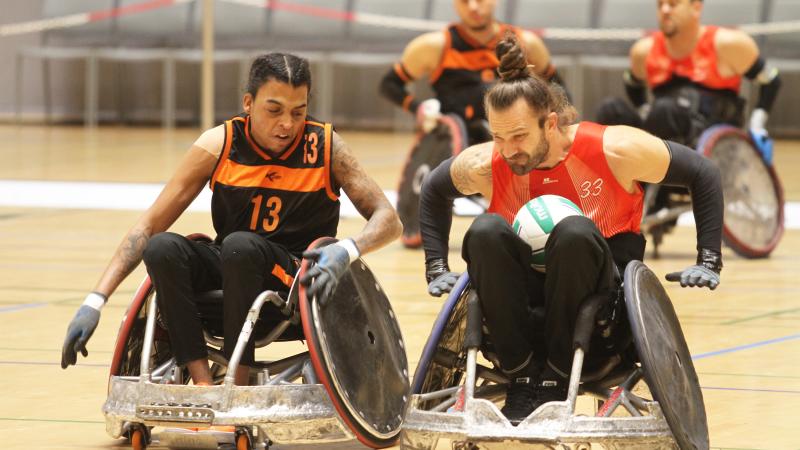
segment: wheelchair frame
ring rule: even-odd
[[[578,318],[574,340],[575,348],[566,401],[545,403],[517,426],[513,426],[493,402],[504,397],[505,374],[496,369],[485,367],[476,361],[483,342],[480,307],[478,297],[469,287],[468,275],[464,273],[449,296],[435,324],[414,376],[412,395],[406,411],[406,419],[401,436],[401,449],[434,449],[441,438],[451,439],[453,449],[485,449],[527,448],[589,449],[593,443],[610,448],[677,448],[673,433],[658,402],[633,394],[632,388],[646,376],[642,367],[636,365],[626,370],[614,369],[617,362],[611,362],[591,374],[583,373],[584,356],[594,327],[595,314],[606,298],[597,295],[584,302]],[[437,355],[438,341],[448,324],[447,318],[456,306],[464,303],[467,309],[462,349],[446,348]],[[463,378],[454,375],[451,385],[440,387],[430,392],[423,392],[424,381],[434,361],[441,365],[452,365],[453,372],[462,372]],[[576,403],[579,393],[588,394],[602,402],[593,418],[576,414]],[[611,416],[621,405],[631,416]],[[457,350],[457,355],[447,354]]]
[[[153,368],[150,363],[153,358],[157,316],[157,299],[150,278],[146,277],[121,323],[110,374],[107,399],[102,408],[106,421],[106,432],[115,439],[127,435],[136,450],[145,449],[150,441],[150,428],[156,426],[178,427],[227,425],[236,427],[235,439],[237,448],[268,448],[273,443],[310,443],[348,441],[356,437],[342,421],[323,385],[319,383],[311,365],[308,351],[273,362],[262,363],[250,370],[257,373],[260,386],[234,386],[234,375],[264,303],[272,301],[287,317],[265,337],[257,342],[257,346],[266,345],[276,340],[289,325],[300,321],[298,305],[299,297],[297,276],[286,301],[273,291],[265,291],[256,298],[249,310],[221,385],[207,386],[184,385],[185,376],[172,357]],[[138,374],[128,375],[120,373],[123,355],[131,333],[144,305],[147,309],[144,336]],[[158,444],[186,446],[189,438],[192,445],[203,444],[217,448],[219,433],[193,434],[163,432]],[[218,367],[226,365],[221,351],[209,345],[221,345],[221,340],[206,335],[209,358]],[[291,383],[301,377],[310,384]],[[209,239],[201,235],[190,235],[190,239]]]

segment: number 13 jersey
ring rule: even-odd
[[[213,193],[211,205],[213,225],[217,233],[215,242],[220,243],[229,234],[238,231],[252,231],[286,247],[292,253],[300,255],[316,237],[336,236],[340,211],[339,188],[334,186],[331,167],[332,125],[307,118],[303,129],[292,144],[280,155],[272,156],[254,141],[250,133],[250,115],[243,114],[224,122],[225,137],[224,145],[210,182]]]
[[[489,212],[500,214],[510,223],[520,208],[530,199],[547,194],[563,196],[573,202],[596,224],[605,239],[623,232],[639,233],[643,210],[643,190],[637,182],[633,193],[627,192],[618,182],[609,168],[603,149],[603,135],[606,127],[592,122],[581,122],[565,159],[550,169],[535,169],[523,176],[515,175],[500,154],[495,150],[492,157],[492,179],[493,189]]]

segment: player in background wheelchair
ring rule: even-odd
[[[398,211],[404,226],[402,241],[407,247],[415,248],[421,245],[418,220],[419,188],[424,177],[443,160],[456,154],[468,146],[491,140],[486,121],[483,99],[485,92],[496,80],[498,62],[494,54],[495,45],[507,31],[514,32],[525,47],[529,62],[539,76],[563,85],[543,41],[533,33],[497,21],[495,15],[496,0],[454,0],[454,7],[460,20],[443,30],[426,33],[412,40],[406,47],[400,60],[387,73],[380,83],[380,93],[391,102],[415,115],[417,119],[417,138],[404,168],[398,192]],[[427,78],[435,94],[434,98],[421,101],[408,92],[405,85],[423,77]]]
[[[512,423],[518,423],[545,402],[566,399],[566,375],[570,373],[575,317],[583,302],[592,295],[604,294],[610,303],[621,285],[619,277],[629,261],[644,259],[645,241],[640,231],[643,197],[642,182],[677,185],[690,188],[698,231],[696,264],[667,276],[668,281],[679,281],[682,286],[717,288],[722,267],[721,242],[723,203],[719,171],[712,162],[680,143],[661,140],[639,129],[623,126],[605,126],[589,122],[573,123],[577,115],[561,89],[529,72],[524,53],[515,36],[509,34],[496,46],[502,80],[487,92],[486,105],[493,141],[473,146],[438,166],[423,184],[420,217],[429,293],[435,297],[452,290],[458,277],[448,266],[448,245],[451,222],[450,210],[453,198],[479,193],[490,200],[489,213],[478,216],[465,235],[461,250],[502,370],[511,381],[502,411]],[[521,206],[531,199],[546,194],[560,195],[577,204],[586,216],[567,217],[555,226],[545,245],[545,273],[534,271],[532,249],[512,230],[510,222]],[[536,327],[533,311],[544,307],[544,329]]]
[[[307,286],[309,298],[316,296],[323,301],[334,291],[341,275],[360,254],[376,250],[400,236],[401,223],[379,186],[368,176],[331,124],[316,121],[307,114],[311,77],[308,60],[289,54],[271,53],[256,58],[251,67],[243,105],[243,113],[207,131],[196,140],[156,200],[127,233],[93,291],[89,293],[69,324],[62,351],[62,369],[75,364],[79,352],[87,356],[86,344],[98,325],[101,308],[126,276],[144,259],[158,296],[159,305],[167,322],[171,347],[178,364],[187,368],[195,385],[212,383],[200,314],[194,293],[223,289],[224,357],[230,359],[251,304],[262,291],[288,292],[302,257],[317,262],[302,282]],[[211,216],[217,235],[213,242],[196,241],[166,231],[198,195],[207,182],[212,190]],[[360,233],[331,245],[303,253],[314,239],[337,234],[341,188],[368,222]],[[249,367],[254,361],[254,335],[247,344],[235,377],[238,385],[248,384]]]
[[[625,90],[630,103],[620,98],[606,99],[595,114],[597,122],[609,125],[628,125],[641,128],[660,138],[679,142],[713,158],[714,149],[699,148],[697,144],[714,145],[717,140],[701,138],[713,126],[724,124],[740,129],[745,123],[745,100],[739,96],[742,76],[758,86],[758,98],[749,119],[747,133],[736,133],[733,128],[715,128],[716,133],[739,141],[740,146],[753,146],[766,164],[765,168],[757,167],[750,170],[770,173],[759,178],[770,178],[765,183],[776,186],[773,191],[780,192],[779,181],[772,170],[773,142],[766,130],[767,119],[782,84],[777,69],[767,64],[754,40],[743,31],[701,24],[703,0],[659,0],[656,5],[660,30],[636,42],[630,49],[630,68],[624,72]],[[649,186],[646,202],[645,226],[652,235],[656,252],[664,234],[676,224],[677,215],[688,209],[688,194],[682,188]],[[739,253],[749,257],[765,256],[773,248],[744,248],[734,243],[733,248]],[[750,231],[726,230],[726,243],[749,239],[741,237]],[[726,216],[730,211],[728,190],[735,189],[723,173],[726,196]],[[647,90],[652,91],[653,101],[648,101]],[[780,212],[773,212],[771,216],[782,215],[782,203]],[[782,224],[771,234],[778,234],[782,228]],[[767,240],[777,242],[777,237],[769,236]]]

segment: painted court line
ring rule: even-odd
[[[0,364],[9,365],[30,365],[49,366],[51,365],[60,366],[60,362],[31,361],[0,361]],[[74,366],[77,367],[100,367],[107,368],[111,366],[109,364],[93,363],[81,363]]]
[[[703,353],[692,356],[692,360],[696,360],[718,355],[736,352],[749,349],[787,341],[796,339],[800,339],[800,334],[791,335],[782,337],[753,343],[715,351]]]
[[[796,312],[800,311],[800,308],[791,308],[793,309],[779,310],[770,312],[748,317],[733,320],[721,323],[724,325],[730,325],[759,319],[763,318],[776,316],[788,313]]]
[[[22,304],[4,307],[0,307],[0,313],[12,312],[27,309],[36,308],[40,307],[47,306],[48,303],[32,303],[30,304]]]
[[[796,390],[788,390],[766,389],[738,388],[728,387],[719,387],[701,386],[702,389],[707,390],[712,390],[735,391],[754,392],[775,393],[779,393],[786,394],[784,393],[793,394],[800,394],[800,391]]]
[[[0,191],[4,194],[0,199],[0,206],[77,209],[122,210],[143,210],[150,206],[165,185],[154,183],[72,182],[24,180],[0,180]],[[800,202],[790,202],[785,205],[785,228],[800,228]],[[455,214],[469,216],[478,214],[483,211],[468,199],[460,198],[455,200]],[[195,201],[189,206],[188,211],[210,211],[211,190],[203,189]],[[342,192],[341,201],[341,217],[360,217],[359,213]],[[679,220],[680,225],[693,225],[693,217],[691,213],[685,213]],[[385,190],[385,194],[392,204],[396,204],[396,190]]]

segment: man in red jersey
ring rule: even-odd
[[[753,39],[743,31],[700,24],[703,0],[657,0],[660,31],[637,41],[630,50],[630,68],[624,75],[626,93],[638,114],[622,99],[607,100],[598,111],[598,121],[607,124],[626,124],[641,127],[661,138],[674,140],[692,146],[701,133],[711,125],[725,123],[741,127],[744,123],[744,100],[739,95],[742,75],[759,86],[759,97],[749,120],[749,129],[768,163],[772,159],[765,128],[767,119],[781,84],[777,69],[767,65]],[[654,101],[648,104],[646,92],[648,88],[653,91]]]
[[[437,296],[452,289],[457,275],[449,270],[447,259],[451,215],[443,214],[455,197],[480,193],[490,200],[489,213],[477,217],[465,235],[462,250],[472,285],[477,291],[485,321],[502,370],[511,380],[502,412],[516,425],[544,402],[566,399],[567,375],[571,369],[572,345],[576,315],[583,301],[591,295],[607,293],[611,306],[620,285],[619,273],[629,261],[643,259],[645,241],[640,232],[643,193],[640,182],[657,183],[690,187],[697,226],[697,263],[666,278],[688,286],[716,288],[720,281],[723,202],[719,171],[714,164],[683,145],[658,138],[638,129],[625,126],[605,126],[589,122],[573,124],[576,113],[558,87],[530,74],[523,51],[512,34],[497,45],[501,80],[487,92],[486,106],[493,142],[473,146],[438,166],[423,185],[420,216],[429,293]],[[520,207],[531,199],[544,194],[558,194],[576,203],[586,215],[567,217],[555,226],[546,244],[546,275],[531,269],[532,250],[508,225]],[[622,349],[625,344],[612,339],[599,342],[600,352],[589,352],[590,357],[607,356]],[[544,330],[536,330],[534,310],[544,308]],[[602,361],[586,361],[588,370]]]

